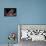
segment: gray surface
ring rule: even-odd
[[[37,41],[33,42],[30,40],[27,41],[21,40],[19,44],[20,45],[16,44],[15,46],[46,46],[46,42],[41,41]],[[0,46],[8,46],[8,44],[0,44]]]
[[[30,40],[26,41],[22,40],[21,39],[20,46],[46,46],[46,42],[44,41],[33,41],[33,42]]]
[[[0,46],[8,46],[8,44],[0,44]],[[18,46],[18,44],[14,45],[16,46]],[[13,45],[11,45],[9,46],[13,46]]]
[[[32,46],[46,46],[46,42],[44,41],[35,41],[37,42],[32,42]]]

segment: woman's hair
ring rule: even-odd
[[[11,10],[13,10],[13,13],[16,13],[16,10],[14,9],[6,9],[6,13],[7,13]]]

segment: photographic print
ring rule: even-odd
[[[4,8],[4,16],[16,16],[16,8]]]

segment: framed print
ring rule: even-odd
[[[4,8],[4,16],[16,16],[16,8]]]

